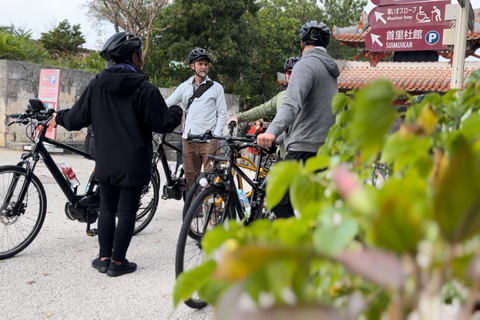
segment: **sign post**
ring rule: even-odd
[[[452,67],[452,73],[450,89],[463,89],[463,79],[465,62],[466,42],[466,38],[468,26],[470,5],[470,0],[459,0],[460,5],[458,6],[458,10],[456,28],[456,34],[454,46],[454,51]]]
[[[48,108],[52,108],[58,111],[58,106],[60,83],[60,69],[41,69],[40,73],[39,86],[38,97]],[[46,136],[55,140],[56,136],[56,129],[51,127],[50,126],[47,130]]]

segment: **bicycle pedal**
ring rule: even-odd
[[[98,231],[95,227],[94,229],[87,230],[86,234],[88,235],[86,236],[93,236],[91,237],[98,235]]]

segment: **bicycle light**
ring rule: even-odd
[[[199,179],[199,185],[202,187],[206,187],[208,184],[208,180],[204,177],[203,177]]]

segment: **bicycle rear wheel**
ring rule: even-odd
[[[175,265],[176,276],[178,277],[182,272],[189,270],[200,264],[202,261],[203,254],[201,242],[203,236],[207,230],[212,228],[217,222],[211,224],[213,218],[219,217],[223,216],[224,208],[220,206],[216,205],[217,199],[226,197],[226,190],[224,186],[210,185],[203,190],[193,201],[185,216],[179,236],[177,246]],[[195,294],[191,298],[185,301],[185,304],[192,308],[200,309],[204,307],[208,304],[203,301]],[[228,203],[225,201],[221,201],[222,204]]]
[[[157,170],[155,169],[156,172],[152,172],[149,183],[143,188],[138,210],[137,212],[134,232],[133,234],[135,235],[145,229],[152,220],[156,212],[158,206],[159,200],[159,186],[157,182],[159,179],[159,175]]]
[[[26,172],[25,168],[17,166],[2,166],[0,169],[0,260],[9,258],[24,250],[35,238],[38,234],[45,220],[47,200],[45,191],[39,179],[33,174],[25,196],[20,207],[20,212],[13,212],[14,207],[18,201],[18,197],[26,179]]]

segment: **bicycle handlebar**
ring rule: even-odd
[[[25,125],[30,123],[32,119],[42,122],[42,124],[46,124],[51,118],[55,110],[51,108],[47,109],[34,109],[30,104],[22,113],[18,114],[12,114],[8,115],[10,118],[17,119],[7,125],[9,126],[16,123],[26,124]]]
[[[219,136],[215,135],[209,130],[203,134],[198,135],[196,134],[189,134],[188,137],[189,143],[205,143],[212,139],[217,140],[222,140],[226,141],[230,144],[239,143],[245,143],[245,145],[241,147],[237,145],[241,149],[248,147],[255,147],[260,149],[268,153],[274,152],[272,149],[262,145],[256,144],[256,136],[246,137],[235,137],[231,135]]]

